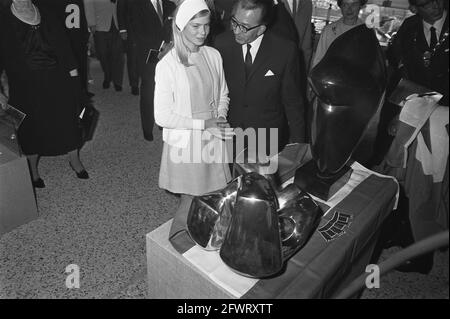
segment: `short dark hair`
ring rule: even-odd
[[[359,0],[361,6],[364,6],[368,1],[369,0]],[[337,3],[339,7],[341,7],[343,0],[337,0]]]
[[[260,23],[265,25],[269,25],[271,22],[273,18],[274,6],[273,0],[237,0],[234,5],[233,8],[233,14],[234,14],[239,6],[244,9],[246,10],[250,10],[261,9],[261,19]]]

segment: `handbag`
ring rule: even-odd
[[[82,141],[85,142],[92,140],[99,118],[100,113],[99,112],[93,105],[89,104],[83,108],[83,109],[80,114],[79,118],[80,120],[79,121],[82,133]]]

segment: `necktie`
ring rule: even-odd
[[[434,49],[437,43],[437,36],[435,27],[432,26],[430,29],[430,48],[433,49]]]
[[[252,58],[250,50],[251,49],[251,45],[249,44],[247,44],[247,51],[245,57],[245,67],[246,77],[248,77],[249,76],[252,64]]]
[[[156,0],[156,3],[157,13],[161,22],[162,24],[163,22],[163,14],[161,6],[160,0]]]

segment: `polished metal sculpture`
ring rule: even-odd
[[[322,216],[322,211],[307,193],[300,190],[296,185],[292,184],[282,190],[278,190],[274,187],[273,180],[254,172],[249,172],[238,177],[222,190],[201,196],[195,197],[189,211],[187,225],[190,236],[200,246],[208,250],[220,250],[220,256],[225,263],[236,272],[249,277],[261,278],[274,275],[281,271],[285,261],[303,246],[318,225]]]
[[[236,199],[238,184],[241,178],[238,177],[227,185],[224,189],[209,193],[202,196],[197,196],[193,198],[188,215],[187,222],[188,231],[191,238],[200,246],[208,250],[215,250],[220,249],[230,222]]]
[[[314,195],[326,200],[332,195],[329,188],[350,169],[345,167],[363,137],[368,125],[383,103],[386,84],[386,71],[383,53],[373,30],[361,25],[350,30],[341,35],[332,43],[323,59],[312,70],[309,76],[309,82],[317,96],[317,103],[315,107],[311,132],[312,141],[311,146],[313,161],[297,171],[296,182],[301,188]]]

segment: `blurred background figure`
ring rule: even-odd
[[[312,0],[281,0],[285,6],[288,10],[295,24],[297,30],[299,47],[302,53],[306,72],[307,72],[310,64],[312,53],[312,44],[311,37],[312,31],[311,27],[312,11]]]
[[[104,75],[103,88],[108,90],[112,81],[116,91],[122,91],[122,87],[124,67],[124,53],[122,39],[119,34],[117,14],[117,5],[116,0],[84,0],[85,10],[88,26],[91,32],[94,36],[96,51],[96,55],[100,62]]]
[[[365,23],[359,19],[359,12],[367,2],[367,0],[338,0],[337,3],[341,10],[342,18],[332,23],[325,26],[321,34],[311,67],[312,68],[319,63],[326,53],[326,52],[333,41],[342,34],[356,26]],[[330,6],[331,9],[331,3]]]
[[[388,54],[390,65],[394,70],[395,74],[393,80],[396,84],[402,77],[421,85],[431,90],[435,90],[444,95],[440,103],[449,106],[449,45],[448,36],[449,32],[448,15],[445,5],[449,1],[439,0],[409,0],[410,8],[414,15],[406,19],[395,36],[392,45],[389,49]]]
[[[89,177],[79,158],[79,149],[82,143],[78,117],[80,110],[81,92],[76,60],[73,56],[71,45],[61,21],[53,12],[29,0],[1,0],[6,6],[1,5],[0,14],[0,62],[5,68],[9,84],[9,103],[27,115],[18,131],[19,142],[23,152],[27,157],[34,186],[39,188],[46,187],[38,172],[38,161],[41,156],[54,156],[68,153],[69,164],[79,177],[85,179]],[[0,99],[6,101],[6,97],[0,93]]]
[[[130,4],[133,0],[117,0],[117,13],[119,28],[120,35],[124,43],[126,49],[128,77],[132,95],[139,95],[140,76],[138,58],[138,51],[137,44],[136,35],[130,27],[129,15],[128,12]]]
[[[163,42],[168,43],[171,41],[171,31],[170,18],[175,7],[174,3],[168,0],[128,0],[126,7],[126,11],[120,13],[121,19],[126,29],[121,29],[122,33],[127,33],[126,37],[131,39],[136,45],[136,52],[137,66],[141,78],[140,95],[140,102],[141,122],[144,138],[148,141],[153,141],[154,113],[155,68],[158,61],[158,53]]]

